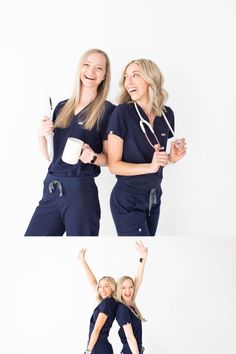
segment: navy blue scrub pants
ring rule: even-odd
[[[116,228],[118,236],[155,236],[159,219],[161,199],[162,191],[160,186],[146,190],[141,190],[118,181],[117,182],[112,191],[110,199],[110,205],[113,218]]]
[[[97,187],[93,177],[59,177],[48,174],[44,181],[44,185],[43,196],[33,215],[25,234],[25,236],[61,236],[66,232],[66,236],[98,236],[99,231],[100,209]]]
[[[108,340],[104,338],[105,339],[98,340],[95,345],[95,346],[92,351],[92,354],[113,354],[113,349],[111,345]]]

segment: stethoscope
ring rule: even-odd
[[[147,126],[155,138],[158,145],[159,144],[160,146],[160,143],[157,137],[151,124],[146,120],[141,115],[136,102],[134,102],[134,105],[138,115],[140,119],[139,123],[142,130],[147,140],[151,146],[155,149],[155,147],[150,140],[146,132],[145,125]],[[166,122],[166,123],[170,130],[173,136],[174,136],[174,132],[164,112],[162,110],[162,114]]]

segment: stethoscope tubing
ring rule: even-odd
[[[154,136],[158,144],[160,145],[160,143],[157,137],[151,124],[143,118],[139,110],[136,102],[134,102],[134,105],[137,113],[140,119],[139,123],[141,128],[141,129],[145,135],[146,138],[151,146],[155,149],[155,147],[151,142],[147,135],[146,131],[144,127],[144,123],[148,127]],[[170,130],[173,136],[174,136],[174,132],[166,116],[162,110],[162,114],[166,122],[166,123]]]

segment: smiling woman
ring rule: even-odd
[[[100,206],[95,178],[100,174],[100,166],[107,166],[107,128],[110,115],[115,106],[106,100],[110,85],[110,62],[106,53],[98,49],[90,49],[81,58],[76,75],[74,91],[70,99],[59,102],[54,111],[52,123],[47,115],[41,120],[39,132],[39,140],[40,148],[45,157],[49,160],[47,141],[46,137],[53,134],[53,142],[54,156],[48,169],[48,173],[44,181],[43,196],[33,215],[24,236],[62,236],[65,231],[67,236],[98,236],[100,219]],[[67,141],[74,144],[80,144],[80,148],[75,152],[74,161],[66,159],[63,151],[67,151]]]
[[[95,87],[95,88],[105,79],[106,67],[106,60],[104,56],[103,56],[99,53],[94,53],[88,57],[82,65],[81,74],[80,78],[85,87]]]
[[[163,168],[167,165],[178,161],[186,154],[185,140],[181,139],[182,145],[178,146],[175,141],[171,143],[170,153],[166,151],[168,139],[173,136],[174,128],[174,114],[170,107],[165,106],[167,94],[163,87],[163,77],[157,65],[149,59],[137,59],[127,64],[121,77],[120,86],[119,104],[113,111],[109,125],[108,148],[108,162],[110,170],[117,178],[117,182],[111,194],[110,203],[112,215],[116,226],[118,236],[155,236],[159,218],[162,191],[161,186],[163,174]]]
[[[139,264],[137,273],[134,280],[129,276],[124,276],[119,279],[117,283],[117,299],[119,302],[117,310],[116,319],[120,327],[119,332],[119,336],[123,346],[121,354],[138,354],[143,353],[144,349],[142,342],[142,321],[145,321],[141,313],[136,304],[135,300],[141,284],[142,283],[145,264],[148,252],[148,249],[144,247],[143,243],[140,241],[136,243],[136,248],[140,253],[141,257],[139,260]]]

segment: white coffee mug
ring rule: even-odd
[[[82,148],[84,143],[82,140],[72,137],[68,137],[67,142],[66,142],[62,156],[62,160],[66,163],[71,164],[77,164],[79,160],[80,154],[81,156]]]

